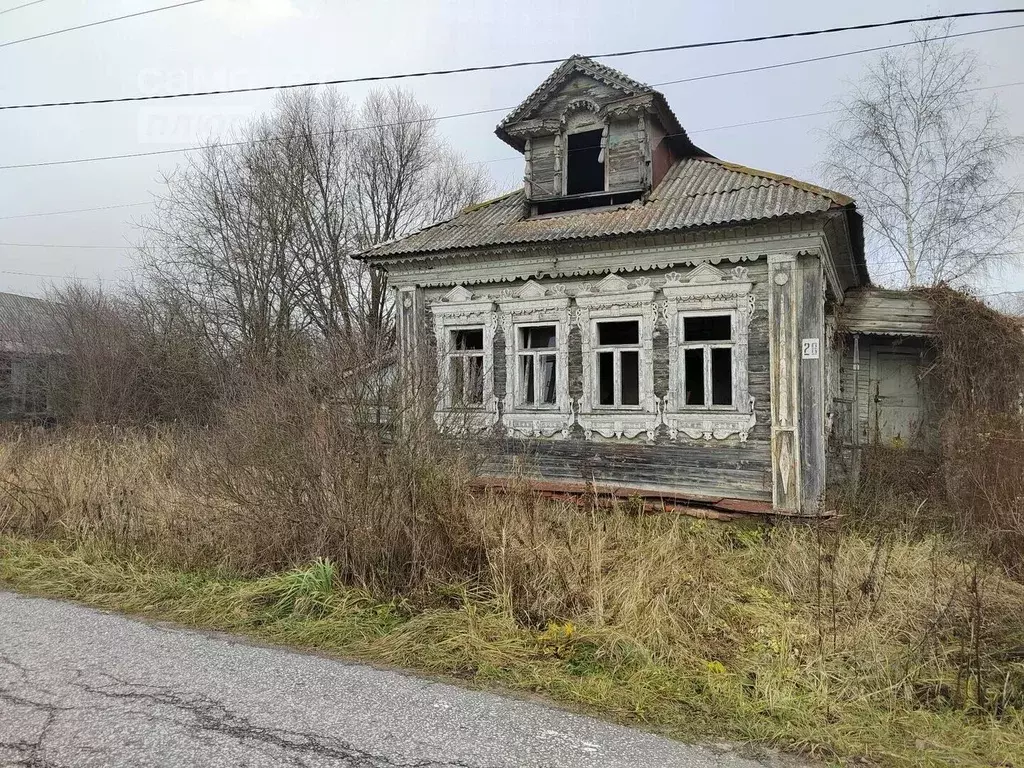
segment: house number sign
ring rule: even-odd
[[[820,355],[820,342],[818,338],[807,338],[802,340],[802,359],[819,359]]]

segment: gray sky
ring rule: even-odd
[[[629,3],[607,0],[460,0],[211,0],[190,6],[0,49],[0,104],[194,90],[371,75],[601,52],[894,19],[906,16],[1013,7],[1002,0],[864,1],[857,3],[665,0]],[[119,246],[111,249],[0,246],[0,290],[39,295],[51,279],[9,273],[26,272],[101,280],[106,284],[129,276],[135,220],[147,213],[147,206],[66,215],[8,219],[3,217],[146,201],[158,189],[160,172],[173,170],[181,154],[0,171],[0,243]],[[711,131],[703,129],[826,110],[868,62],[870,54],[660,88],[697,144],[723,159],[818,183],[826,115]],[[197,144],[268,108],[273,94],[243,94],[182,100],[0,112],[0,165],[167,149]],[[638,80],[654,83],[904,41],[912,35],[906,27],[792,40],[604,60]],[[554,67],[542,66],[403,81],[439,115],[517,105]],[[168,4],[171,0],[50,0],[0,16],[0,42]],[[521,158],[492,134],[502,112],[441,121],[439,130],[473,162],[484,162],[500,187],[509,188],[521,179]],[[963,38],[960,44],[977,49],[985,66],[984,86],[1021,81],[1023,28]],[[1024,85],[988,91],[998,96],[1012,133],[1024,134]],[[1022,15],[962,21],[956,31],[1024,23]],[[1005,275],[991,290],[1024,287],[1024,271]],[[371,86],[341,88],[357,102]],[[26,0],[0,0],[1,12]]]

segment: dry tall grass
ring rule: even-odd
[[[78,429],[56,434],[24,434],[0,443],[0,532],[100,552],[147,567],[259,580],[319,560],[330,575],[305,576],[287,597],[245,598],[262,623],[286,619],[287,638],[427,670],[471,675],[550,693],[623,718],[638,718],[682,732],[699,729],[839,753],[900,754],[926,739],[938,765],[952,755],[1001,760],[1024,748],[1024,586],[968,556],[949,538],[786,525],[770,528],[712,524],[687,518],[550,503],[522,490],[484,495],[470,493],[463,461],[440,450],[413,450],[369,431],[357,440],[342,440],[328,413],[296,422],[264,392],[258,413],[239,406],[229,427],[215,433]],[[311,616],[294,601],[327,581],[384,607],[354,611],[350,598]],[[131,585],[97,589],[91,574],[72,596],[126,602]],[[8,565],[8,578],[31,572],[24,584],[46,590],[55,567],[53,560],[44,568]],[[358,642],[331,636],[354,622],[361,628]]]

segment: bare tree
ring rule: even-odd
[[[841,105],[841,114],[829,134],[828,160],[823,167],[832,184],[853,194],[865,217],[878,276],[897,284],[971,283],[997,271],[1018,255],[1022,221],[1020,192],[1004,178],[1003,172],[1022,144],[1004,130],[995,100],[984,101],[978,97],[979,64],[976,56],[951,44],[947,27],[916,30],[917,45],[881,55]]]
[[[385,277],[351,257],[355,252],[450,215],[481,196],[490,187],[486,173],[463,162],[439,138],[432,112],[403,90],[372,91],[356,118],[347,101],[331,89],[282,95],[271,114],[252,123],[230,144],[214,146],[191,157],[188,165],[166,178],[157,216],[144,225],[143,272],[149,285],[163,296],[175,295],[176,306],[191,307],[212,346],[235,358],[265,361],[285,358],[288,349],[314,338],[339,337],[379,346],[390,342],[392,320]]]

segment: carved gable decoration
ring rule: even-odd
[[[701,284],[722,282],[726,277],[724,272],[720,269],[706,262],[700,264],[693,269],[687,277],[686,282],[692,284]]]
[[[442,297],[442,301],[454,303],[470,301],[474,298],[474,294],[463,286],[457,285]]]
[[[611,293],[624,292],[629,289],[629,285],[628,281],[613,273],[607,276],[595,285],[595,291],[598,293]]]
[[[534,299],[543,298],[547,293],[546,289],[534,280],[529,280],[517,293],[518,298],[527,299]]]

